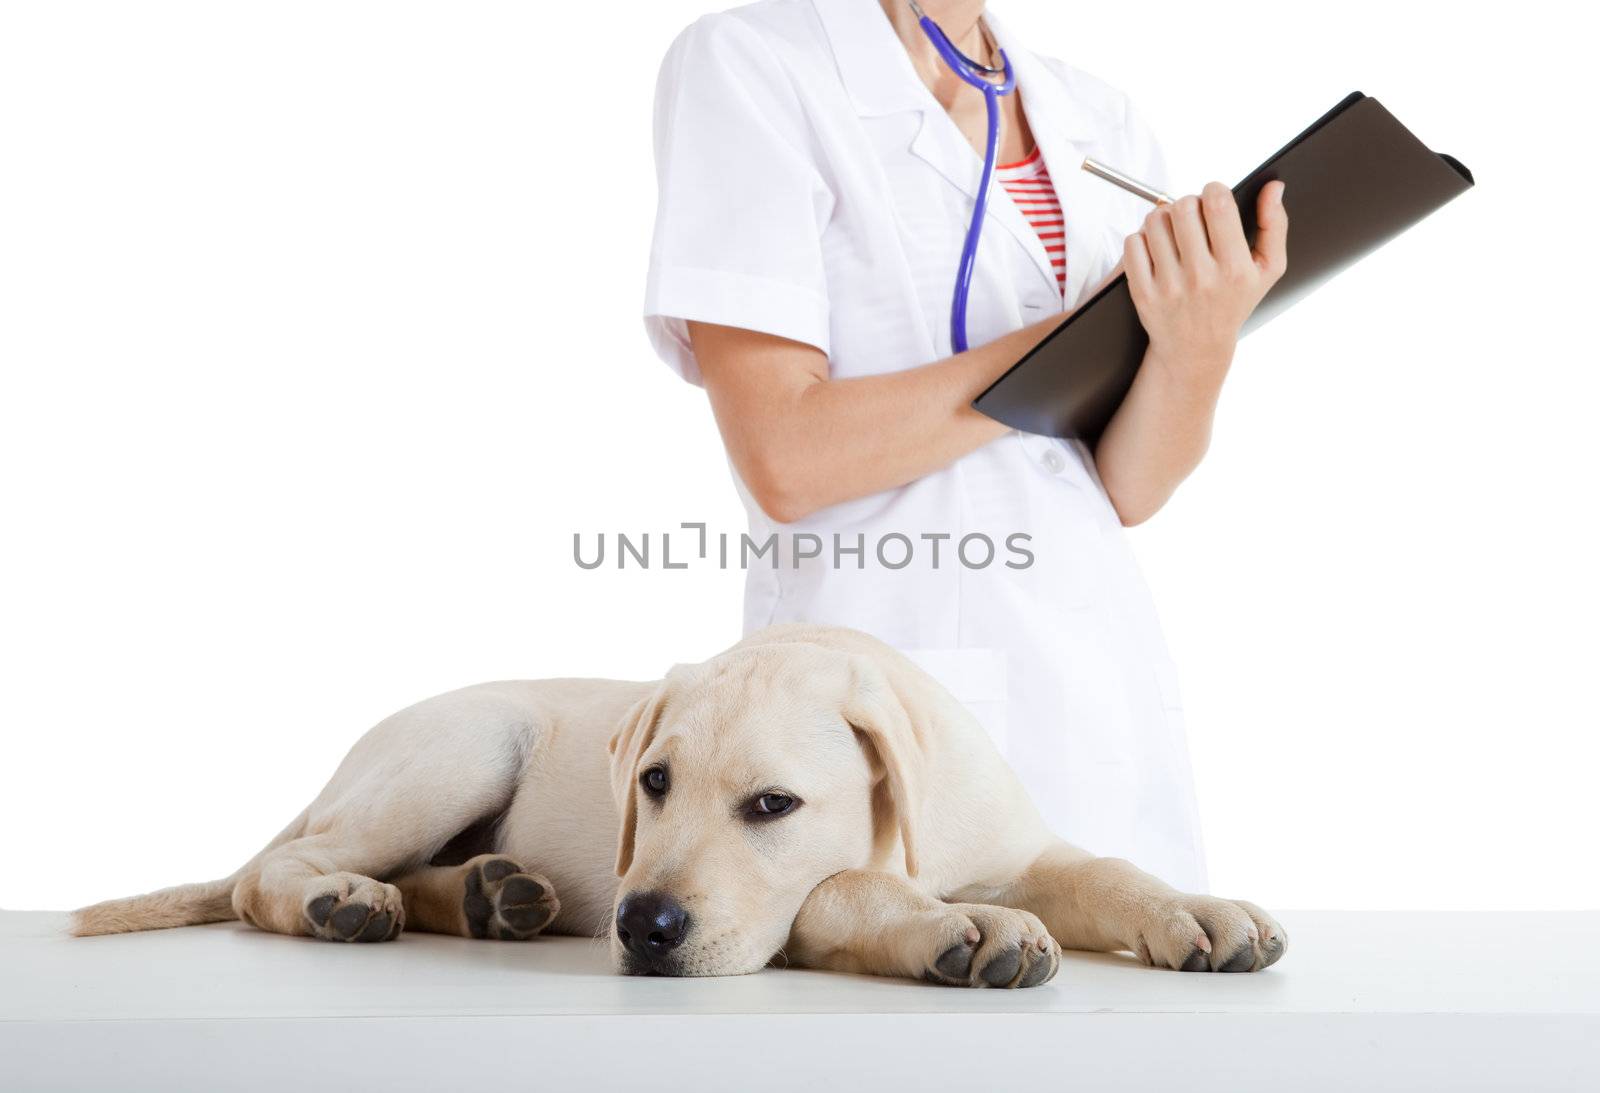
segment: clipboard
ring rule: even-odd
[[[1284,311],[1327,280],[1474,186],[1472,173],[1455,158],[1431,151],[1375,99],[1355,91],[1286,145],[1233,188],[1248,242],[1253,245],[1257,232],[1255,213],[1259,192],[1268,181],[1283,180],[1290,221],[1288,269],[1242,327],[1241,337]],[[973,401],[975,410],[1026,433],[1096,441],[1131,386],[1148,344],[1124,276],[1119,276],[1067,317],[1064,322]]]

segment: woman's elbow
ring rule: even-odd
[[[768,518],[777,523],[786,524],[798,522],[813,514],[823,506],[809,500],[800,494],[780,487],[747,483],[751,495],[757,505]]]
[[[780,524],[794,523],[811,515],[825,505],[816,495],[814,477],[778,458],[758,458],[747,461],[740,473],[749,495],[768,518]]]
[[[1106,488],[1107,496],[1122,528],[1132,528],[1145,523],[1162,508],[1167,498],[1159,496],[1148,490],[1141,491],[1116,487],[1107,482]]]

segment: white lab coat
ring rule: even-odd
[[[747,569],[746,632],[777,622],[810,621],[858,627],[908,652],[978,715],[1058,834],[1096,853],[1128,858],[1184,890],[1206,890],[1197,812],[1175,675],[1146,589],[1085,444],[1014,432],[907,486],[830,507],[791,525],[775,525],[739,483],[755,542],[779,532],[779,567],[762,558]],[[688,380],[699,381],[684,322],[694,320],[762,331],[820,347],[837,379],[913,368],[949,356],[949,298],[982,162],[918,77],[876,0],[766,0],[694,22],[670,48],[659,78],[655,120],[659,204],[646,292],[646,327],[659,354]],[[1159,150],[1122,95],[1087,74],[1028,52],[990,16],[991,29],[1013,63],[1024,110],[1065,209],[1068,301],[1076,302],[1107,275],[1148,206],[1078,169],[1087,154],[1160,186],[1166,182]],[[969,341],[977,346],[1064,307],[1050,263],[1034,231],[997,183],[992,192],[969,304]],[[969,567],[954,556],[962,537],[980,533],[997,545],[993,564]],[[912,563],[896,570],[880,563],[874,546],[897,532],[913,541]],[[817,535],[825,547],[814,560],[787,549],[797,532]],[[1024,569],[1005,543],[1023,532],[1035,563]],[[892,566],[907,552],[896,539],[884,555]],[[971,540],[968,561],[982,562],[982,540]]]

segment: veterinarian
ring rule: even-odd
[[[1278,185],[1266,188],[1255,250],[1247,246],[1231,195],[1221,186],[1158,208],[1079,169],[1087,156],[1165,190],[1165,170],[1156,142],[1122,94],[1075,68],[1030,52],[975,0],[923,0],[922,8],[967,59],[1014,75],[1014,91],[999,98],[997,158],[964,313],[952,323],[952,289],[984,169],[989,121],[985,92],[962,79],[904,0],[768,0],[693,23],[672,46],[660,71],[655,118],[659,203],[646,294],[646,324],[656,350],[685,378],[706,387],[756,540],[809,533],[830,546],[809,558],[795,552],[747,569],[745,632],[778,622],[811,621],[858,627],[908,652],[976,713],[1058,834],[1099,854],[1126,857],[1182,890],[1205,891],[1205,867],[1178,687],[1150,597],[1122,532],[1154,514],[1202,458],[1239,327],[1284,268],[1287,223]],[[1096,447],[1016,432],[972,411],[968,403],[1123,265],[1151,345],[1131,392]],[[974,564],[954,548],[975,535],[1003,544],[1022,534],[1032,565]],[[917,546],[904,566],[883,565],[868,545],[899,534]],[[959,324],[973,349],[957,353]]]

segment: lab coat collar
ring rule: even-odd
[[[847,93],[858,114],[865,117],[881,116],[906,111],[920,111],[937,104],[923,85],[887,17],[876,0],[812,0],[823,26]]]
[[[981,161],[918,75],[877,0],[812,0],[826,33],[849,99],[860,116],[871,117],[918,111],[923,116],[910,150],[974,200],[981,175]],[[1107,210],[1106,186],[1081,171],[1082,160],[1093,146],[1096,130],[1092,116],[1072,98],[1043,62],[1014,39],[991,11],[984,16],[997,42],[1011,61],[1030,127],[1063,204],[1067,226],[1067,301],[1076,301],[1101,257],[1102,241],[1093,226],[1103,223]],[[1029,254],[1041,277],[1055,289],[1054,271],[1036,233],[997,182],[990,192],[989,213]]]
[[[846,91],[859,116],[872,117],[907,111],[942,109],[919,78],[885,13],[875,0],[812,0],[833,52]],[[1047,109],[1049,120],[1062,140],[1084,142],[1093,140],[1096,130],[1092,117],[1068,98],[1039,59],[1014,39],[990,10],[983,16],[996,40],[1011,61],[1026,99],[1050,99]],[[1033,106],[1028,102],[1031,123]]]
[[[1063,295],[1068,308],[1075,306],[1087,289],[1102,278],[1102,264],[1115,265],[1115,257],[1105,253],[1108,238],[1102,227],[1111,221],[1118,193],[1112,186],[1082,171],[1083,159],[1097,154],[1101,127],[1084,104],[1073,97],[1071,90],[1040,58],[1015,41],[1001,22],[987,15],[991,31],[1013,65],[1017,86],[1034,140],[1041,153],[1064,211],[1066,234],[1067,281]]]

